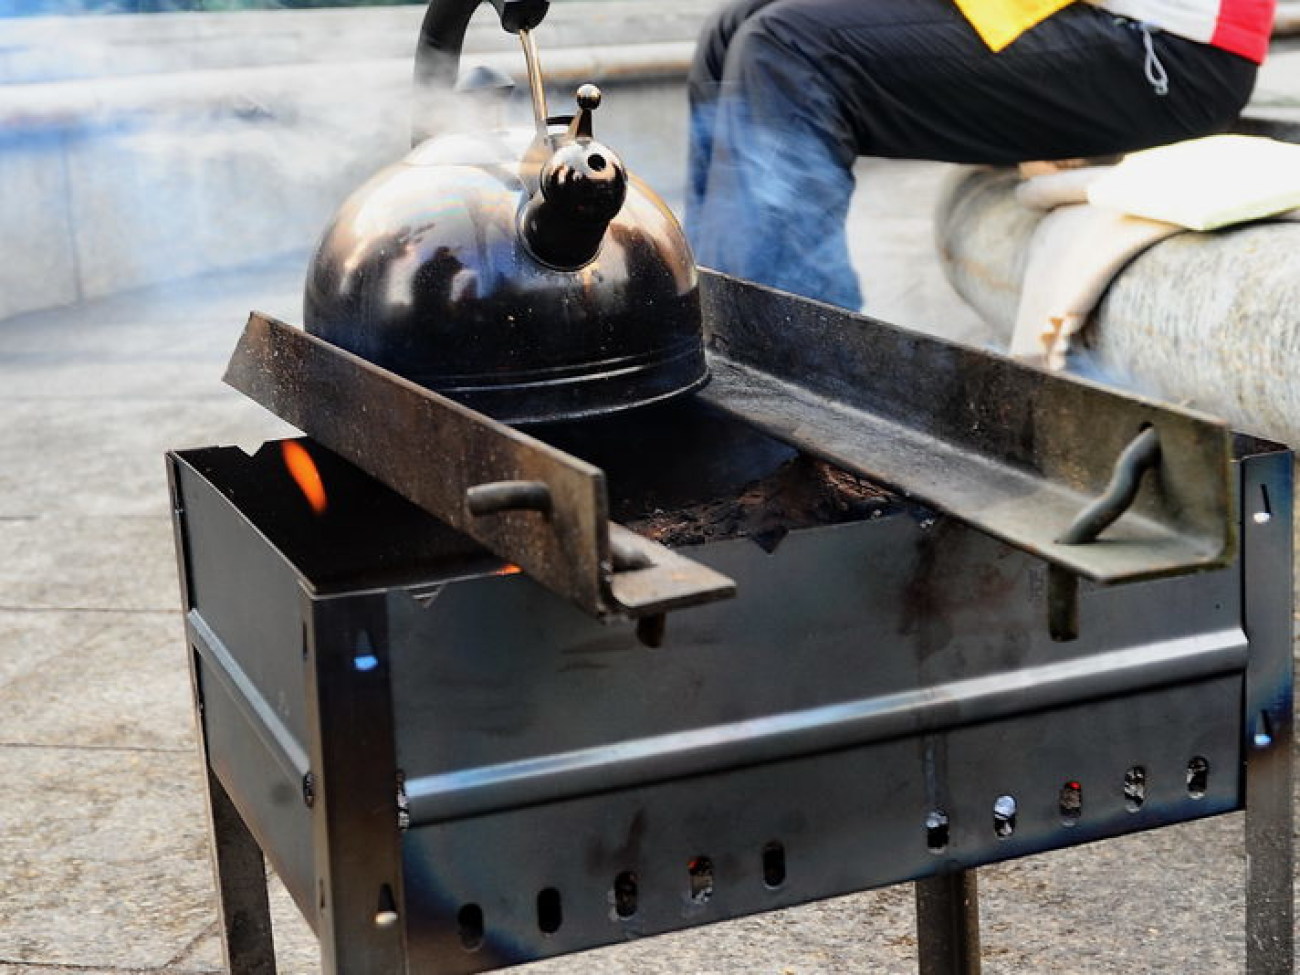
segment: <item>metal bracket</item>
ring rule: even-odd
[[[1084,578],[1112,583],[1220,567],[1236,556],[1237,532],[1228,429],[1215,419],[900,328],[844,310],[703,270],[701,290],[713,382],[697,395],[794,446],[877,481]],[[1159,457],[1145,488],[1097,541],[1068,545],[1060,539],[1082,510],[1104,491],[1118,455],[1146,427],[1159,435]]]
[[[729,578],[607,520],[608,503],[602,470],[273,318],[253,313],[229,363],[226,382],[389,487],[521,569],[539,583],[597,617],[640,617],[732,596],[736,587]]]

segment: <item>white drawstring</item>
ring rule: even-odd
[[[1146,78],[1158,96],[1166,96],[1169,89],[1168,75],[1155,50],[1151,29],[1144,23],[1137,26],[1142,33],[1145,51],[1144,70]]]

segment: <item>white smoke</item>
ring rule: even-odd
[[[0,219],[6,227],[24,227],[20,252],[0,262],[0,318],[48,305],[73,302],[206,271],[245,267],[298,253],[304,261],[344,197],[386,164],[399,160],[410,147],[414,50],[424,7],[405,7],[7,19],[0,71]],[[629,52],[642,59],[631,68],[666,80],[609,91],[597,119],[597,136],[612,145],[633,170],[671,199],[680,187],[685,125],[685,99],[663,67],[688,56],[701,10],[688,0],[657,2],[557,3],[536,33],[555,115],[573,111],[573,91],[592,69],[626,77]],[[502,31],[489,5],[483,3],[471,22],[462,69],[485,62],[522,80],[524,61],[517,38]],[[452,99],[436,102],[431,124],[438,130],[472,130],[493,123],[532,127],[527,85],[519,84],[501,119],[488,119],[479,105],[465,111]]]
[[[400,57],[176,70],[180,47],[198,53],[206,40],[193,32],[211,26],[213,48],[202,59],[220,61],[221,49],[251,38],[220,33],[220,19],[202,14],[189,26],[181,15],[75,18],[16,22],[18,49],[1,66],[10,82],[0,87],[0,176],[11,190],[0,196],[0,221],[40,238],[39,255],[0,262],[0,319],[33,308],[87,299],[209,271],[244,267],[308,252],[345,196],[383,166],[399,160],[410,148],[413,49],[422,7],[404,11]],[[249,59],[295,58],[312,37],[299,36],[290,43],[274,32]],[[277,13],[285,28],[295,20],[363,20],[368,11]],[[481,119],[455,112],[449,100],[437,126],[471,126]],[[44,49],[58,39],[66,66],[55,80]],[[90,81],[80,75],[96,68],[110,73]],[[141,30],[140,38],[123,32],[128,20]],[[380,20],[392,21],[392,11],[379,10]]]

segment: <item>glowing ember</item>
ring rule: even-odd
[[[522,569],[517,565],[511,563],[506,563],[494,574],[504,576],[518,574],[522,572]]]
[[[286,440],[281,443],[282,455],[287,469],[315,514],[320,515],[324,513],[327,507],[327,495],[319,471],[309,453],[296,441]]]

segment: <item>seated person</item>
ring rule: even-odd
[[[1249,97],[1270,36],[1275,0],[1094,0],[1066,4],[1015,0],[1009,6],[1061,8],[1009,40],[976,31],[982,0],[866,0],[737,0],[719,9],[704,31],[690,75],[691,135],[686,225],[700,265],[856,310],[862,306],[861,290],[849,260],[845,223],[854,184],[852,166],[861,155],[991,164],[1110,155],[1222,131],[1233,122]]]

